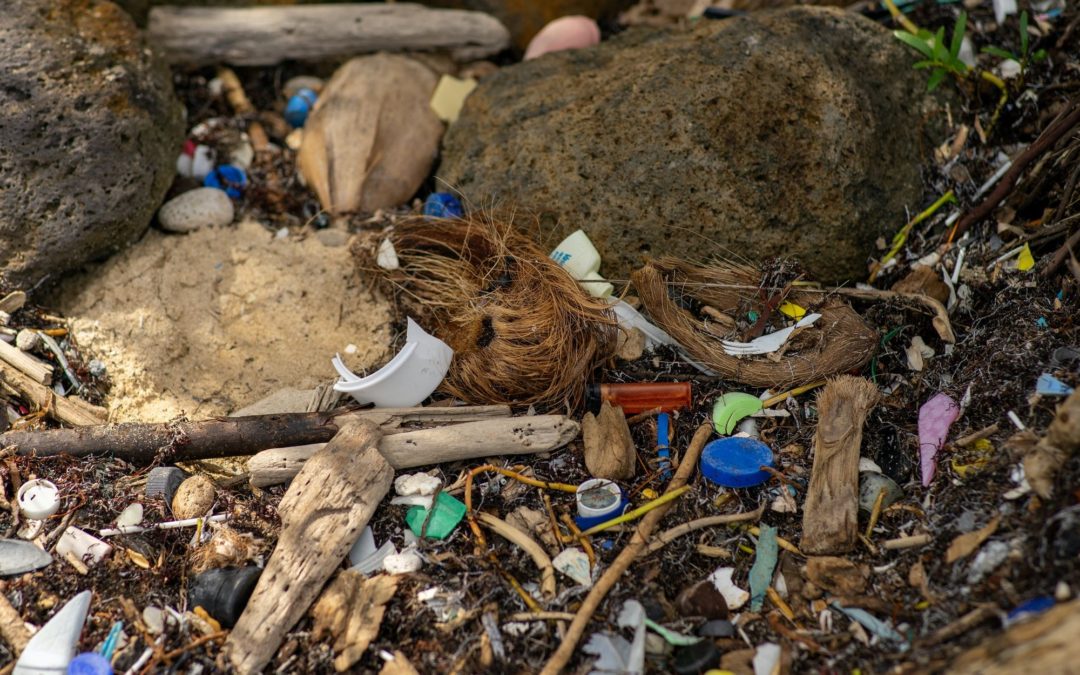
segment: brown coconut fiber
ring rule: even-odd
[[[796,332],[778,352],[766,355],[736,356],[727,354],[721,344],[723,340],[741,340],[734,327],[736,317],[750,307],[761,307],[759,292],[763,276],[761,271],[750,266],[727,263],[700,266],[666,257],[651,261],[632,275],[633,284],[653,321],[671,335],[694,358],[727,379],[758,387],[785,388],[807,384],[825,377],[858,369],[868,363],[874,352],[879,337],[848,304],[834,296],[792,290],[786,299],[822,316],[817,322]],[[685,305],[710,307],[714,311],[712,318],[705,312],[701,317],[686,309]]]
[[[374,250],[359,251],[362,266],[394,285],[401,293],[400,298],[409,314],[455,350],[454,359],[440,389],[472,404],[509,403],[550,408],[581,404],[587,381],[595,369],[612,356],[616,346],[617,324],[608,304],[587,294],[532,238],[492,216],[483,214],[459,219],[416,218],[397,223],[386,235],[396,252],[400,268],[388,271],[375,264]]]

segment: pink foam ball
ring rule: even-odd
[[[545,25],[531,40],[526,50],[524,59],[529,60],[547,53],[580,48],[596,45],[600,42],[600,29],[594,20],[585,16],[576,15],[558,18]]]

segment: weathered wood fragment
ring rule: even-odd
[[[983,643],[961,654],[947,671],[955,675],[1003,675],[1015,673],[1075,673],[1080,657],[1080,640],[1075,639],[1080,632],[1080,599],[1056,606],[1035,619],[1015,625],[1003,634],[991,634]]]
[[[412,3],[351,4],[226,8],[161,6],[152,8],[149,14],[148,31],[150,42],[172,64],[201,65],[227,63],[243,66],[267,66],[287,60],[318,61],[346,58],[357,54],[381,51],[407,51],[447,50],[460,60],[473,60],[500,52],[509,45],[509,32],[497,19],[481,12],[428,8]]]
[[[278,505],[283,527],[278,542],[244,612],[226,642],[228,657],[237,671],[246,674],[260,672],[272,658],[284,636],[308,610],[330,577],[359,537],[377,507],[392,486],[393,470],[376,448],[381,434],[371,422],[360,421],[343,427],[328,444],[308,461]]]
[[[52,384],[53,367],[26,353],[16,347],[0,340],[0,359],[17,369],[39,384],[48,385]]]
[[[8,386],[28,399],[37,409],[46,410],[49,416],[61,422],[80,427],[103,424],[107,418],[106,411],[76,397],[66,397],[58,396],[49,388],[35,381],[30,377],[4,362],[0,361],[0,379]],[[2,441],[7,434],[0,434],[0,448],[11,444]],[[70,432],[71,430],[57,430]]]
[[[816,401],[819,421],[814,444],[814,462],[804,510],[803,527],[800,549],[809,554],[835,554],[849,551],[856,545],[858,530],[857,516],[859,489],[858,468],[864,421],[880,396],[874,384],[862,378],[845,376],[830,381]]]

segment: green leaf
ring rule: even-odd
[[[1019,60],[1011,52],[995,46],[987,46],[982,48],[982,52],[1004,59],[1008,59]]]
[[[945,27],[940,27],[934,37],[933,51],[934,57],[943,62],[945,62],[949,55],[945,45]]]
[[[937,66],[941,65],[937,61],[929,60],[921,60],[912,65],[914,69],[923,69]]]
[[[927,91],[932,91],[938,87],[947,73],[944,69],[938,69],[933,72],[928,80]]]
[[[1044,60],[1048,57],[1048,52],[1044,49],[1040,49],[1035,51],[1032,55],[1032,61],[1036,63],[1040,62]]]
[[[952,57],[956,58],[961,48],[966,26],[967,17],[966,12],[960,12],[953,30],[952,39],[949,52]]]
[[[1028,21],[1028,15],[1026,10],[1021,13],[1020,24],[1021,54],[1027,57],[1029,46]]]
[[[933,58],[933,50],[927,42],[912,34],[906,31],[900,30],[896,30],[893,34],[900,41],[915,49],[928,58]]]

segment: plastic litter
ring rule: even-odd
[[[87,590],[78,594],[64,605],[30,640],[15,665],[12,675],[54,675],[65,671],[75,655],[79,638],[89,610],[92,596],[91,591]]]
[[[747,343],[728,341],[722,341],[721,344],[725,352],[730,355],[757,355],[775,352],[784,345],[796,329],[813,325],[822,315],[815,313],[807,315],[794,325],[757,338]]]
[[[646,382],[634,383],[590,384],[586,390],[586,408],[597,413],[605,400],[612,405],[621,407],[626,414],[635,414],[656,409],[666,412],[670,412],[689,407],[692,402],[692,384],[688,382]]]
[[[1050,363],[1055,368],[1063,367],[1074,362],[1080,361],[1080,348],[1072,347],[1060,347],[1055,349],[1051,356]]]
[[[593,582],[588,558],[584,552],[577,548],[572,547],[563,550],[551,561],[554,567],[579,585],[588,588],[592,588]]]
[[[127,526],[115,528],[106,528],[98,531],[98,535],[104,537],[114,536],[122,534],[132,534],[161,529],[174,529],[197,526],[201,524],[216,522],[222,522],[228,519],[228,514],[220,514],[201,518],[191,518],[180,520],[160,522],[144,526]]]
[[[578,515],[577,524],[585,529],[620,515],[628,502],[624,498],[623,494],[618,485],[608,479],[591,479],[579,485],[575,494]]]
[[[714,404],[712,415],[713,424],[716,431],[722,435],[730,435],[741,420],[761,410],[764,402],[759,398],[743,392],[730,392],[719,397]]]
[[[890,478],[880,473],[872,471],[860,473],[859,502],[859,508],[865,512],[869,513],[873,510],[874,504],[880,491],[884,490],[885,494],[881,508],[884,509],[901,499],[904,495],[903,490]]]
[[[240,199],[248,183],[248,179],[244,170],[238,166],[230,164],[223,164],[207,174],[203,181],[204,186],[223,190],[233,199]]]
[[[116,525],[120,527],[138,526],[142,521],[144,513],[143,505],[137,502],[126,507],[116,519]]]
[[[996,23],[1000,26],[1004,21],[1006,17],[1017,13],[1017,5],[1016,0],[993,0],[993,5]]]
[[[660,636],[664,641],[673,646],[687,646],[697,644],[703,641],[698,637],[685,635],[669,629],[646,617],[645,622],[646,627]]]
[[[611,304],[620,326],[625,330],[629,331],[634,328],[641,330],[647,340],[645,346],[646,350],[653,349],[659,346],[672,345],[676,344],[675,340],[667,333],[647,320],[640,312],[621,299]]]
[[[40,479],[25,481],[17,493],[17,500],[20,511],[24,517],[30,520],[44,520],[56,513],[60,506],[60,497],[58,487],[48,480]]]
[[[1036,386],[1036,392],[1041,395],[1048,396],[1068,396],[1073,393],[1074,388],[1062,382],[1049,373],[1044,373],[1039,376]]]
[[[176,491],[187,476],[184,471],[176,467],[155,467],[148,473],[144,493],[146,497],[163,497],[167,503],[171,504]]]
[[[456,122],[466,100],[478,84],[476,80],[472,78],[461,79],[444,73],[440,79],[433,93],[429,104],[432,110],[439,119],[449,124]]]
[[[732,567],[718,567],[709,577],[709,579],[724,598],[730,611],[740,608],[746,603],[750,596],[748,592],[735,585],[732,579],[736,569]]]
[[[31,542],[17,539],[0,539],[0,576],[8,576],[21,574],[47,566],[53,561],[52,556],[44,550]]]
[[[755,560],[749,574],[749,580],[751,596],[750,610],[757,613],[763,605],[766,591],[771,582],[776,565],[779,548],[776,528],[763,524],[760,528]]]
[[[835,602],[831,606],[849,617],[879,637],[899,644],[899,651],[906,651],[910,647],[904,637],[893,628],[890,624],[875,617],[865,610],[858,608],[847,608]]]
[[[624,603],[617,620],[619,628],[634,627],[633,643],[628,641],[620,635],[600,632],[592,635],[589,641],[583,648],[585,652],[599,657],[591,673],[606,674],[610,673],[622,675],[644,672],[645,643],[646,631],[645,625],[646,615],[643,606],[636,600],[629,600]]]
[[[710,637],[729,638],[735,636],[735,627],[730,621],[722,619],[716,619],[705,622],[697,631],[699,635],[706,637]]]
[[[794,303],[785,300],[778,308],[781,313],[795,320],[799,320],[805,317],[807,313],[806,309]]]
[[[388,540],[380,547],[366,557],[361,559],[353,565],[350,569],[366,575],[369,575],[380,569],[384,569],[387,559],[398,554],[397,549],[393,542]]]
[[[418,571],[423,567],[423,559],[415,549],[410,548],[398,553],[392,553],[387,555],[382,561],[384,570],[391,574],[406,574]]]
[[[318,97],[317,93],[310,88],[302,87],[297,90],[295,94],[288,99],[283,115],[284,118],[289,125],[295,128],[303,127]]]
[[[419,506],[413,507],[406,513],[406,521],[410,529],[415,535],[433,539],[444,539],[449,535],[465,515],[466,508],[463,503],[445,492],[440,492],[436,497],[429,519],[429,509]]]
[[[657,415],[657,454],[659,459],[658,466],[662,471],[661,475],[662,479],[667,480],[671,478],[670,463],[670,418],[668,413],[661,413]]]
[[[756,648],[755,654],[752,661],[755,675],[771,675],[780,671],[780,661],[782,654],[782,650],[779,644],[773,643],[764,643]]]
[[[981,581],[1003,563],[1007,559],[1009,552],[1009,545],[1002,541],[991,541],[984,545],[972,562],[968,573],[967,580],[969,584],[975,584]]]
[[[439,386],[446,374],[453,356],[453,350],[442,341],[424,331],[416,322],[409,318],[407,322],[406,346],[381,369],[366,377],[359,377],[347,368],[337,354],[331,362],[341,378],[334,386],[335,391],[349,394],[360,403],[372,403],[377,407],[414,407],[425,399]]]
[[[99,563],[112,552],[112,546],[101,540],[73,526],[69,526],[60,537],[55,549],[56,553],[63,558],[70,555],[88,565],[93,565]]]
[[[581,230],[577,230],[562,241],[549,256],[581,283],[584,288],[592,295],[599,298],[604,298],[610,296],[614,289],[613,285],[605,281],[599,273],[601,258],[587,235]]]
[[[710,481],[723,487],[738,488],[752,487],[765,482],[770,476],[769,472],[761,469],[762,466],[773,467],[773,453],[767,444],[755,439],[736,437],[715,440],[706,445],[702,452],[700,463],[701,474]]]
[[[455,195],[445,192],[437,192],[429,194],[424,203],[422,215],[435,218],[460,218],[464,216],[464,209],[460,201]]]
[[[395,478],[394,483],[395,492],[399,495],[403,496],[416,495],[429,496],[434,494],[442,484],[442,480],[439,478],[426,473],[419,472],[419,473],[401,475]]]
[[[936,471],[937,463],[937,455],[947,437],[950,426],[959,417],[960,409],[955,400],[943,393],[939,393],[924,404],[919,410],[918,431],[920,446],[920,458],[922,485],[926,487],[930,485]]]
[[[76,656],[69,664],[66,671],[67,675],[112,675],[113,671],[110,661],[100,654],[93,652],[85,652]]]
[[[1012,625],[1043,613],[1055,606],[1056,602],[1055,598],[1051,596],[1038,596],[1022,603],[1014,608],[1008,613],[1003,625],[1007,628]]]
[[[367,558],[374,554],[377,550],[373,532],[370,526],[365,526],[360,536],[349,552],[347,556],[351,565],[356,565]]]
[[[190,608],[201,607],[225,628],[232,628],[240,617],[249,600],[262,573],[261,568],[251,566],[240,568],[213,569],[197,575],[190,580],[188,591],[188,600]]]

